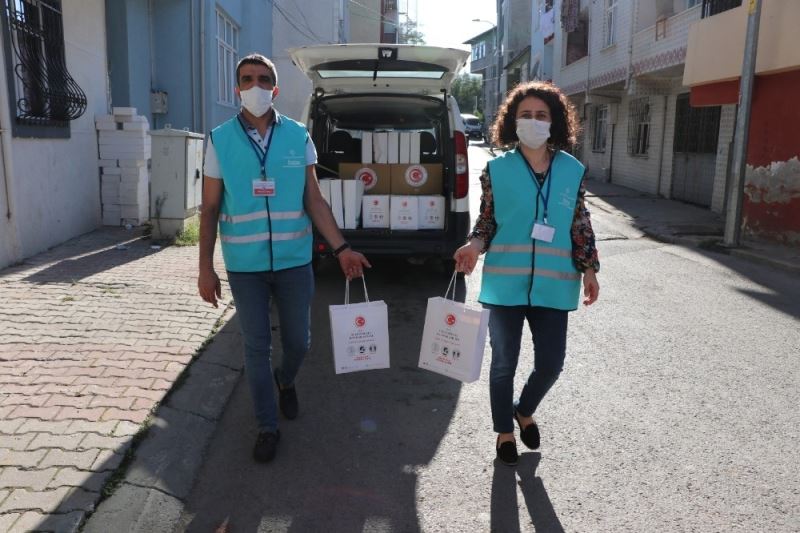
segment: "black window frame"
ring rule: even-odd
[[[66,51],[63,25],[62,0],[3,0],[0,11],[5,52],[5,63],[12,136],[31,138],[71,138],[70,122],[85,114],[87,107],[86,95],[67,71],[65,55]]]

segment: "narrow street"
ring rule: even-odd
[[[416,368],[426,299],[444,292],[447,275],[436,265],[417,265],[377,260],[367,278],[371,298],[385,300],[389,307],[392,365],[391,369],[334,376],[326,306],[341,302],[342,277],[333,264],[318,273],[312,332],[314,345],[297,383],[302,415],[294,422],[282,421],[279,455],[271,465],[255,465],[249,457],[255,430],[247,388],[241,380],[213,437],[205,463],[187,502],[182,521],[188,531],[212,531],[228,518],[231,531],[425,531],[797,531],[800,513],[799,398],[800,288],[795,275],[734,257],[653,241],[633,226],[633,216],[614,207],[620,196],[593,197],[589,201],[601,256],[601,298],[595,306],[572,313],[566,369],[537,414],[543,436],[541,451],[524,451],[516,469],[496,464],[488,398],[488,347],[480,380],[466,385]],[[470,147],[473,217],[479,202],[478,174],[490,156],[484,147]],[[475,302],[481,281],[477,272],[466,279],[466,301]],[[532,345],[524,335],[521,366],[532,367]]]

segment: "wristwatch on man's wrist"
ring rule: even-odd
[[[343,244],[333,251],[333,255],[334,257],[338,257],[342,252],[350,248],[351,247],[349,243],[348,242],[344,242]]]

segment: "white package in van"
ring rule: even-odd
[[[364,195],[364,182],[359,179],[348,179],[342,181],[344,212],[344,229],[356,229],[360,226],[361,216],[362,198]]]
[[[410,132],[409,155],[409,164],[420,164],[420,152],[421,148],[420,141],[421,137],[420,132]]]
[[[362,228],[390,228],[390,195],[365,195],[362,199]]]
[[[330,207],[331,204],[331,185],[330,183],[331,179],[320,179],[319,182],[320,190],[323,197]]]
[[[410,160],[410,148],[411,132],[400,132],[399,145],[399,164],[408,164]]]
[[[387,164],[389,155],[388,150],[388,132],[375,132],[373,135],[373,146],[374,162],[380,164]]]
[[[342,188],[342,179],[330,179],[330,198],[331,202],[330,204],[332,212],[338,227],[343,229],[344,225],[343,203]]]
[[[423,195],[417,197],[418,201],[418,225],[419,229],[444,229],[445,199],[443,195]]]
[[[394,230],[418,230],[418,203],[417,196],[391,195],[390,206],[390,228]]]
[[[365,131],[362,133],[361,154],[361,163],[371,164],[373,161],[373,133]]]
[[[388,163],[393,164],[399,163],[399,132],[395,131],[389,131],[388,134]]]

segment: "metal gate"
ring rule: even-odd
[[[695,108],[689,106],[689,93],[678,95],[676,110],[673,163],[672,198],[704,206],[711,206],[716,164],[716,153],[718,140],[720,117],[720,106]]]

